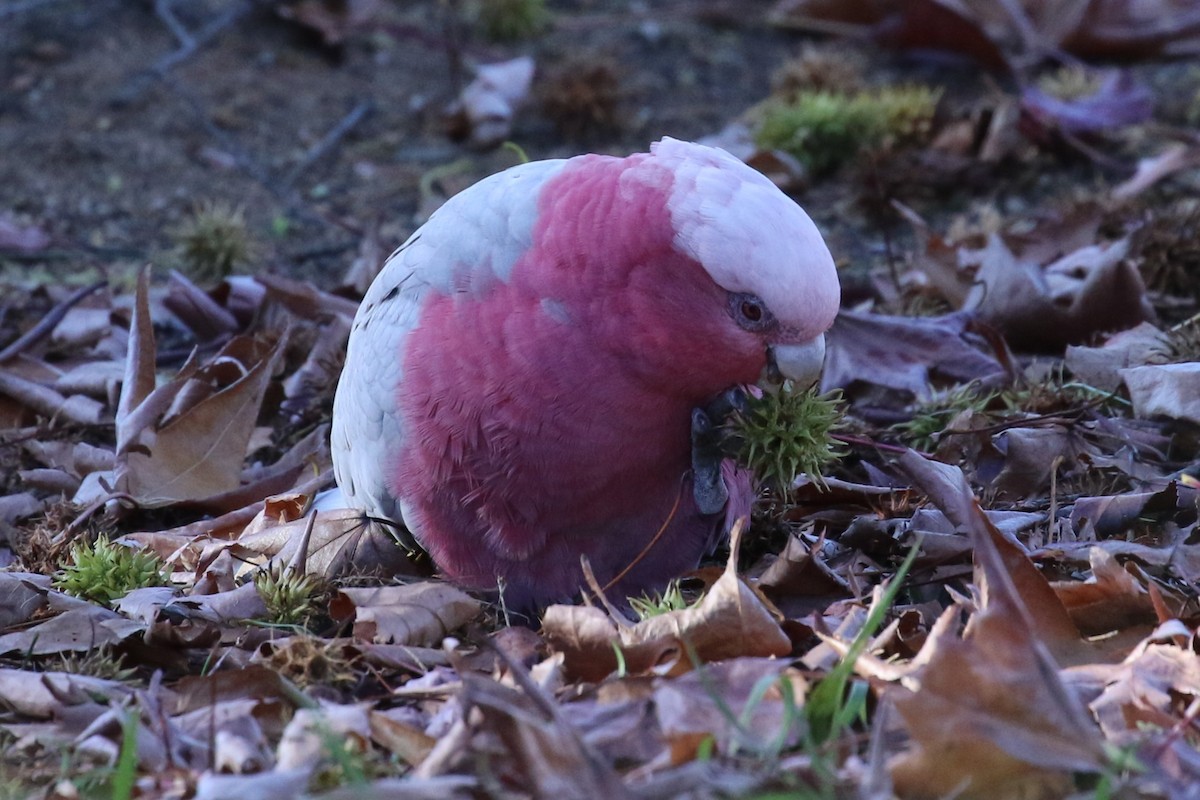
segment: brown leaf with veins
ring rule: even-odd
[[[1094,636],[1138,625],[1154,624],[1157,620],[1157,614],[1146,586],[1135,576],[1130,568],[1122,567],[1112,555],[1100,547],[1093,547],[1089,552],[1093,576],[1085,581],[1059,581],[1051,584],[1078,629],[1086,636]]]
[[[361,512],[349,509],[317,512],[307,547],[306,571],[332,579],[344,575],[429,576],[429,565],[409,556],[389,528],[364,516]],[[238,548],[272,557],[289,564],[303,540],[302,535],[309,524],[309,518],[305,517],[276,525],[261,526],[259,518],[251,521],[248,530],[236,540]]]
[[[190,381],[181,382],[165,420],[142,430],[136,445],[131,444],[124,454],[125,464],[121,472],[126,490],[144,505],[163,505],[177,501],[200,500],[237,489],[247,448],[267,385],[283,350],[279,342],[262,342],[240,337],[227,344],[213,361],[197,370]]]
[[[929,462],[909,450],[900,460],[906,472],[942,509],[945,514],[971,534],[983,589],[981,606],[960,639],[954,626],[936,629],[919,654],[925,665],[906,679],[904,688],[889,691],[912,736],[914,747],[892,760],[892,776],[901,797],[1046,798],[1062,797],[1073,785],[1071,772],[1099,772],[1105,763],[1100,735],[1076,697],[1067,690],[1058,674],[1058,666],[1038,635],[1062,627],[1064,637],[1074,628],[1069,621],[1037,620],[1026,605],[1030,598],[1051,591],[1042,579],[1040,588],[1029,576],[1029,569],[1040,579],[1022,552],[989,525],[958,468]]]
[[[445,637],[476,617],[481,609],[481,603],[455,587],[444,582],[428,581],[409,585],[366,588],[342,587],[331,603],[329,613],[337,620],[354,620],[354,636],[359,640],[378,643],[426,646],[439,644]]]
[[[680,674],[693,668],[692,660],[680,656],[693,653],[703,663],[747,656],[784,656],[791,652],[792,643],[780,625],[780,615],[760,591],[743,581],[737,574],[737,557],[741,526],[739,522],[731,536],[731,554],[724,572],[697,604],[688,608],[666,612],[633,624],[622,618],[611,619],[598,609],[551,605],[543,619],[543,634],[552,649],[563,653],[568,674],[599,680],[618,668],[616,648],[620,648],[627,672],[639,673],[654,668],[667,669],[670,674]]]

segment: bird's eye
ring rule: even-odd
[[[739,293],[730,295],[729,301],[731,314],[739,326],[749,331],[760,331],[765,330],[774,324],[774,318],[762,300],[752,295]]]

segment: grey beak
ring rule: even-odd
[[[825,342],[824,335],[819,335],[806,343],[797,345],[787,344],[776,344],[768,346],[767,380],[772,383],[782,383],[784,379],[793,381],[798,388],[807,388],[819,380],[825,356]]]

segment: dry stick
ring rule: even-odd
[[[246,0],[235,4],[218,17],[205,25],[194,34],[176,29],[163,14],[158,15],[178,38],[182,32],[186,39],[179,48],[165,55],[146,71],[135,74],[128,84],[115,95],[113,102],[120,106],[137,101],[149,87],[155,78],[162,79],[176,66],[189,58],[215,38],[218,34],[238,20],[252,9],[254,4]],[[156,10],[161,6],[157,3]]]
[[[77,291],[54,307],[41,321],[24,334],[0,351],[0,364],[12,359],[48,335],[62,320],[71,308],[93,293],[107,285],[107,280],[101,280]]]
[[[157,16],[171,31],[178,41],[182,48],[195,48],[195,39],[191,33],[176,16],[173,8],[174,0],[155,0],[154,9]]]
[[[335,148],[337,144],[373,110],[373,103],[370,99],[361,101],[330,130],[322,139],[312,146],[301,161],[294,166],[280,182],[281,188],[290,189],[300,176]]]

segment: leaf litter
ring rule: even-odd
[[[941,90],[925,92],[920,135],[876,136],[828,159],[756,145],[761,108],[725,129],[739,155],[801,195],[837,181],[890,187],[880,208],[909,236],[859,285],[848,275],[845,307],[831,332],[822,390],[842,389],[841,459],[822,475],[760,492],[751,518],[738,521],[723,566],[706,565],[664,597],[639,599],[640,621],[596,588],[531,620],[440,580],[428,560],[385,523],[323,506],[318,493],[332,484],[326,435],[332,395],[355,301],[386,248],[372,227],[340,294],[277,275],[229,275],[204,288],[177,271],[163,284],[140,271],[131,289],[17,289],[5,307],[48,306],[47,324],[20,313],[0,326],[0,554],[0,694],[5,762],[44,797],[67,797],[87,780],[130,781],[139,797],[841,797],[1191,797],[1200,778],[1200,669],[1196,649],[1200,576],[1196,316],[1200,290],[1186,271],[1162,271],[1162,226],[1179,186],[1195,186],[1195,139],[1150,128],[1152,92],[1132,71],[1037,71],[1046,54],[1130,58],[1194,51],[1199,28],[1180,3],[1022,3],[834,3],[786,1],[771,14],[778,26],[818,28],[916,53],[947,50],[1015,80],[1005,96],[947,115]],[[1111,171],[1114,151],[1126,160],[1111,182],[1084,197],[926,217],[910,168],[932,185],[1032,168],[1047,154]],[[458,98],[459,134],[478,147],[509,137],[537,80],[532,58],[484,65]],[[285,13],[336,45],[370,27],[375,3],[304,3]],[[65,576],[86,557],[99,573],[120,573],[113,547],[142,551],[162,579],[90,596]],[[821,89],[822,114],[867,87],[854,64],[831,72],[815,49],[792,71]],[[40,225],[1,216],[0,251],[31,257],[54,242]]]

